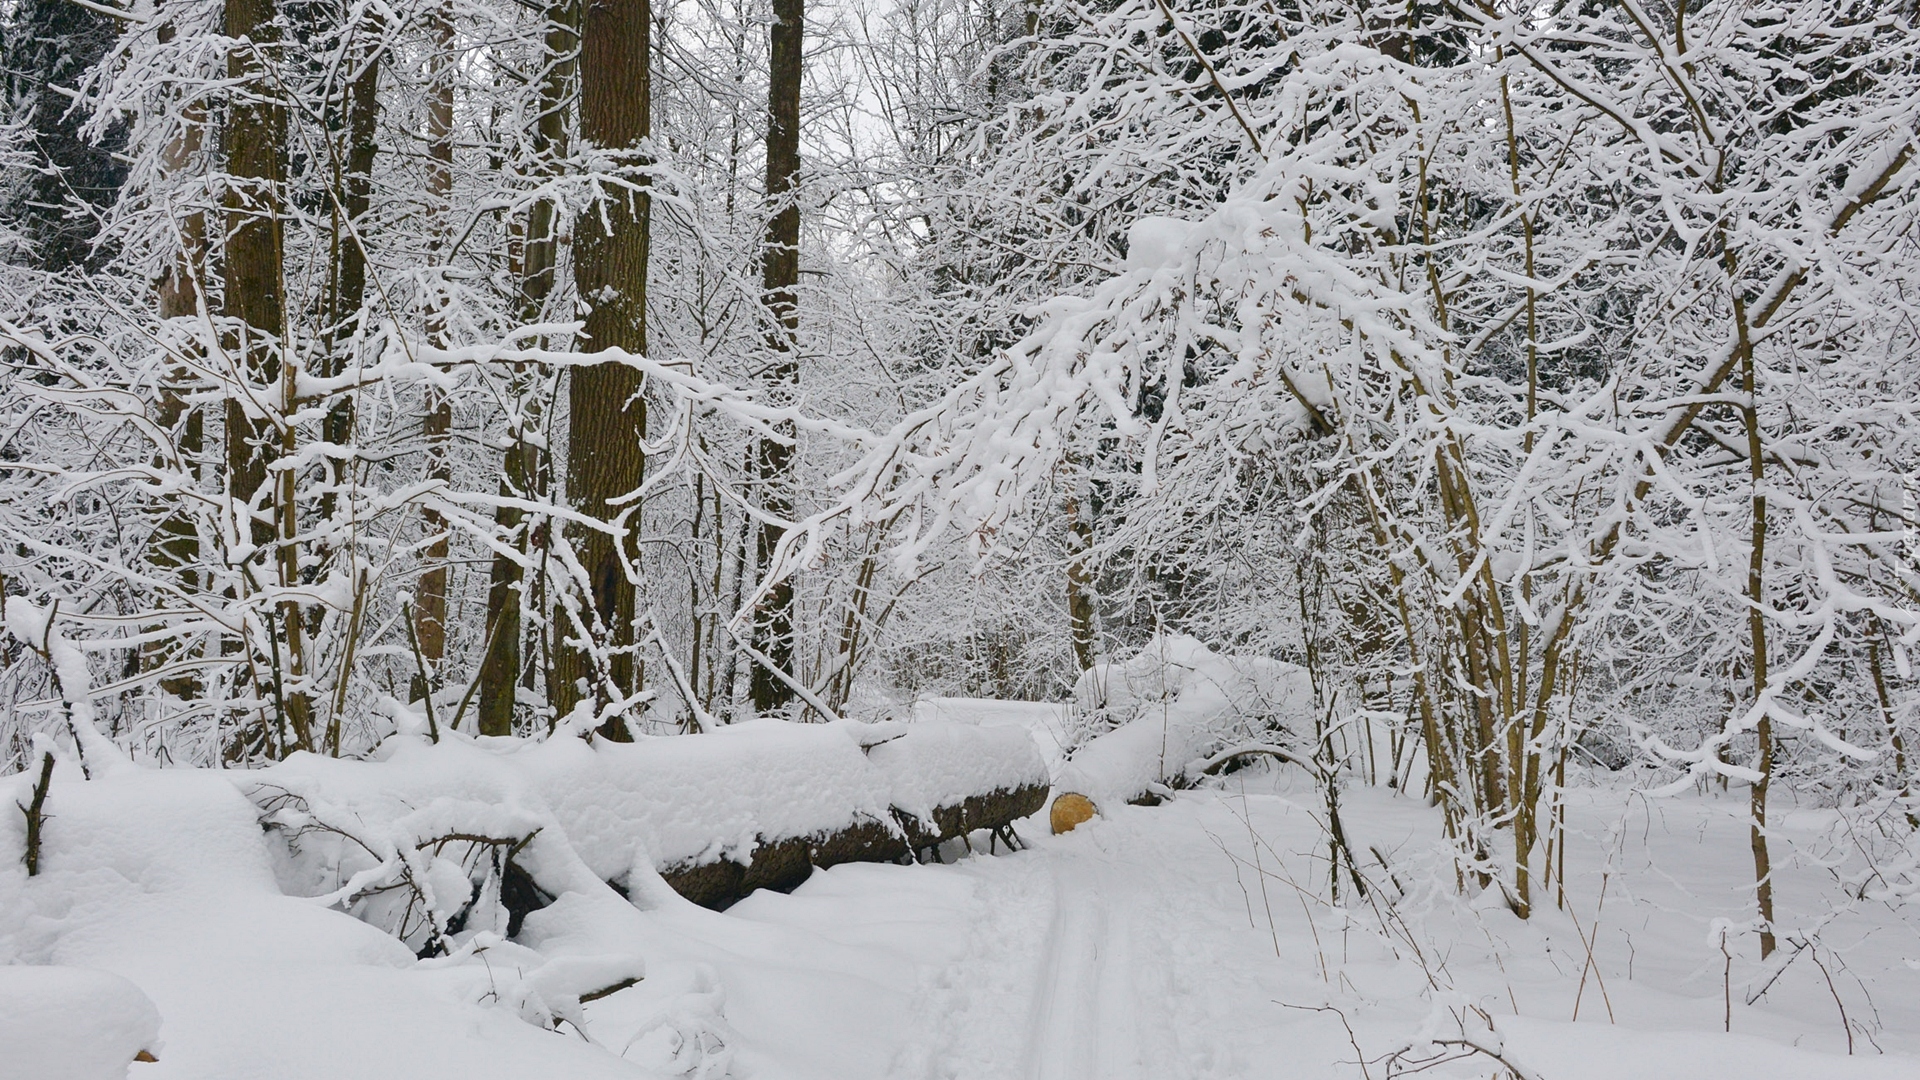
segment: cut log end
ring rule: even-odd
[[[1051,832],[1056,835],[1068,832],[1097,815],[1097,809],[1092,801],[1083,795],[1067,792],[1060,795],[1054,800],[1050,813]]]

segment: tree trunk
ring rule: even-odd
[[[333,339],[326,376],[337,377],[346,373],[353,341],[363,328],[362,312],[367,286],[367,257],[361,233],[371,203],[372,171],[377,151],[378,93],[380,69],[384,51],[379,42],[385,24],[378,14],[370,14],[362,32],[370,39],[359,59],[360,69],[347,89],[344,102],[346,138],[343,174],[339,177],[333,226],[336,255],[336,281],[329,317]],[[326,442],[344,448],[353,441],[353,395],[341,393],[329,407],[322,431]],[[348,466],[336,457],[332,470],[332,480],[337,486],[346,480]],[[330,516],[334,498],[330,494],[323,503],[323,516]]]
[[[769,98],[766,195],[773,213],[768,223],[763,254],[763,294],[772,321],[767,340],[772,359],[767,371],[775,404],[789,404],[799,379],[796,353],[799,211],[793,196],[799,173],[799,103],[803,64],[804,0],[773,0],[774,23],[770,35]],[[753,463],[763,511],[776,520],[790,519],[794,511],[793,440],[796,433],[789,424],[776,425],[777,438],[759,438]],[[790,575],[774,585],[761,602],[754,619],[755,647],[781,672],[793,676],[794,593]],[[788,682],[764,664],[755,664],[751,680],[751,698],[756,712],[766,713],[785,707],[794,697]],[[784,528],[763,522],[758,528],[755,550],[761,573],[769,571]]]
[[[488,639],[480,677],[478,724],[481,735],[511,735],[518,686],[522,680],[522,563],[509,555],[495,554],[491,564],[488,598]],[[533,142],[540,171],[547,172],[567,153],[567,109],[572,94],[579,37],[580,7],[572,0],[563,0],[547,9],[548,27],[545,36],[547,60]],[[544,199],[529,209],[519,267],[523,320],[540,321],[555,283],[558,248],[556,204]],[[533,418],[524,413],[515,419],[510,444],[504,454],[500,495],[524,499],[532,493],[538,471],[537,448],[525,436]],[[530,548],[525,511],[503,505],[495,511],[496,528],[509,536],[522,557]]]
[[[1747,585],[1753,690],[1757,704],[1768,689],[1768,658],[1764,604],[1765,545],[1767,530],[1767,501],[1764,489],[1764,458],[1757,414],[1756,377],[1744,306],[1737,298],[1735,303],[1744,396],[1742,415],[1747,438],[1751,487],[1751,550]],[[1776,948],[1770,854],[1767,833],[1767,800],[1774,758],[1770,709],[1761,710],[1756,727],[1758,745],[1754,767],[1760,776],[1750,787],[1750,839],[1755,871],[1756,904],[1760,920],[1761,958],[1766,959]]]
[[[378,93],[385,23],[379,13],[370,11],[357,33],[364,39],[355,57],[358,68],[342,96],[341,106],[345,143],[330,210],[333,275],[326,314],[331,345],[322,361],[321,375],[336,378],[348,372],[358,337],[363,333],[368,261],[362,234],[371,204],[372,172],[377,153]],[[352,462],[343,453],[354,443],[354,395],[340,392],[329,405],[322,426],[322,441],[340,450],[328,456],[329,491],[322,495],[319,512],[322,521],[334,518],[340,493],[352,479]],[[334,689],[334,708],[328,716],[323,748],[329,755],[340,753],[343,705],[355,642],[349,641]],[[349,620],[349,636],[357,635],[361,622],[356,618]],[[356,598],[356,613],[364,601]]]
[[[284,377],[280,345],[285,336],[282,272],[284,233],[278,205],[284,183],[285,112],[274,99],[278,88],[266,71],[263,51],[276,43],[274,0],[225,0],[226,35],[240,43],[228,57],[228,72],[237,89],[229,107],[224,141],[230,182],[226,200],[225,281],[220,311],[239,324],[227,351],[236,360],[238,383],[225,404],[227,482],[238,512],[247,515],[252,544],[271,551],[279,539],[277,567],[283,586],[297,568],[289,483],[277,492],[278,513],[254,513],[250,506],[265,485],[270,463],[288,447],[278,446],[270,419],[249,410],[247,399],[285,403],[292,382]],[[285,722],[291,722],[294,748],[312,749],[310,710],[297,681],[289,693],[280,675],[302,676],[301,622],[297,603],[282,603],[273,633],[287,655],[275,658],[276,697]],[[288,746],[283,729],[277,740],[282,750]]]
[[[637,565],[638,505],[613,503],[638,488],[643,478],[646,419],[639,372],[628,365],[610,362],[576,369],[571,376],[567,498],[581,513],[614,524],[621,539],[599,529],[571,529],[573,548],[588,578],[590,606],[583,614],[592,638],[609,655],[603,671],[578,640],[559,647],[551,696],[557,712],[563,716],[581,700],[580,681],[589,681],[600,704],[637,692],[637,664],[632,651],[636,593],[627,568]],[[650,213],[648,195],[614,188],[608,205],[590,210],[577,220],[575,271],[577,292],[591,303],[583,330],[592,349],[619,348],[638,355],[646,350],[646,292]],[[650,133],[650,3],[645,0],[587,0],[580,44],[581,137],[606,150],[634,150]],[[610,738],[625,738],[624,727],[615,717],[602,730]],[[570,639],[577,634],[562,617],[561,630]]]
[[[1069,494],[1064,506],[1068,533],[1068,560],[1066,571],[1069,626],[1073,651],[1078,669],[1083,672],[1091,670],[1097,658],[1097,638],[1096,613],[1090,552],[1093,536],[1090,507],[1085,493],[1077,485]],[[1074,477],[1070,482],[1079,484],[1079,477]]]
[[[274,91],[255,50],[274,43],[275,0],[225,0],[226,34],[241,41],[228,58],[229,77],[240,86],[229,109],[225,137],[227,170],[232,178],[226,201],[225,286],[221,313],[243,324],[232,347],[240,378],[258,392],[279,378],[278,340],[285,322],[281,281],[284,233],[276,202],[284,180],[281,150],[285,135],[285,112],[269,97]],[[231,491],[243,508],[262,488],[273,449],[268,441],[272,428],[264,417],[250,416],[236,393],[226,403],[227,461]],[[272,528],[266,517],[251,515],[252,543],[263,546],[272,543]]]
[[[434,251],[437,258],[446,259],[451,247],[454,140],[455,29],[450,0],[443,0],[429,14],[427,27],[432,51],[428,64],[430,83],[427,106],[428,165],[427,192],[430,218],[435,221]],[[414,602],[415,633],[420,646],[423,673],[415,676],[412,696],[417,700],[431,693],[439,681],[440,667],[446,653],[446,625],[450,551],[446,520],[430,503],[423,511],[423,527],[431,542],[425,553]],[[447,484],[451,478],[446,448],[452,425],[451,403],[438,388],[427,386],[422,433],[426,441],[427,477]],[[444,308],[438,307],[428,315],[428,337],[433,347],[446,348],[449,344]]]
[[[179,250],[155,289],[161,319],[190,319],[199,316],[207,253],[206,217],[197,210],[184,216],[179,223]],[[195,377],[186,366],[175,368],[162,388],[156,416],[157,425],[171,432],[174,455],[197,479],[200,475],[200,457],[204,448],[204,412],[188,402],[181,391]],[[149,552],[149,562],[162,573],[173,575],[184,591],[194,591],[199,585],[194,567],[200,560],[201,552],[197,525],[190,515],[177,509],[159,524]],[[183,111],[179,133],[162,149],[161,168],[167,176],[180,176],[197,167],[207,132],[205,107],[195,102]],[[162,689],[183,699],[198,696],[198,682],[191,674],[161,679]],[[149,669],[164,664],[168,658],[165,642],[155,642],[142,651],[142,663]],[[173,37],[169,26],[163,40]]]

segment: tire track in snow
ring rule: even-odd
[[[1041,978],[1034,994],[1032,1023],[1026,1042],[1026,1076],[1031,1080],[1092,1080],[1097,1049],[1100,1006],[1105,1002],[1104,980],[1096,981],[1102,973],[1101,937],[1106,936],[1107,911],[1103,903],[1089,909],[1082,889],[1068,889],[1058,864],[1051,868],[1054,883],[1053,908]]]
[[[966,954],[923,982],[911,1011],[925,1025],[909,1038],[890,1075],[898,1080],[1185,1080],[1215,1069],[1188,1060],[1181,1043],[1205,1042],[1210,1019],[1182,991],[1208,982],[1204,961],[1176,946],[1182,926],[1197,915],[1188,882],[1168,877],[1164,846],[1139,830],[1109,820],[1084,835],[1045,839],[1020,855],[973,860],[945,869],[974,879],[973,907],[956,931],[969,937]]]
[[[1141,1080],[1168,1075],[1163,1069],[1176,1043],[1165,1000],[1147,1000],[1144,992],[1162,982],[1168,956],[1151,924],[1168,913],[1167,898],[1152,886],[1153,868],[1124,865],[1101,843],[1074,852],[1052,852],[1053,911],[1042,972],[1035,991],[1025,1057],[1027,1080]]]

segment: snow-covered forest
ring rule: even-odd
[[[3,1078],[947,1078],[1920,1076],[1920,2],[1888,0],[4,0],[0,14],[0,1068]]]

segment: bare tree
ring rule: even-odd
[[[575,369],[570,383],[567,494],[573,508],[610,526],[574,530],[574,542],[590,605],[558,651],[550,697],[557,713],[566,714],[587,695],[604,706],[637,693],[640,670],[634,647],[635,593],[640,505],[622,499],[637,492],[643,479],[646,412],[641,375],[634,367],[610,361]],[[580,217],[576,225],[575,288],[589,305],[584,330],[589,347],[645,354],[650,202],[640,172],[642,147],[650,132],[650,4],[641,0],[587,0],[580,42],[580,133],[589,148],[616,167],[602,202]],[[625,738],[623,723],[615,716],[604,725],[608,737]]]
[[[771,359],[763,375],[778,403],[790,401],[799,379],[797,348],[800,213],[795,197],[800,167],[799,146],[800,93],[803,71],[804,0],[774,0],[770,52],[765,191],[771,211],[762,256],[763,295],[771,324],[766,337]],[[794,587],[790,576],[783,576],[769,587],[754,616],[754,634],[763,657],[753,668],[750,697],[756,712],[771,712],[786,706],[795,697],[790,683],[794,672]],[[762,512],[766,515],[756,531],[756,560],[760,567],[769,567],[784,532],[778,522],[791,518],[794,511],[794,428],[787,424],[757,441],[754,462]]]

